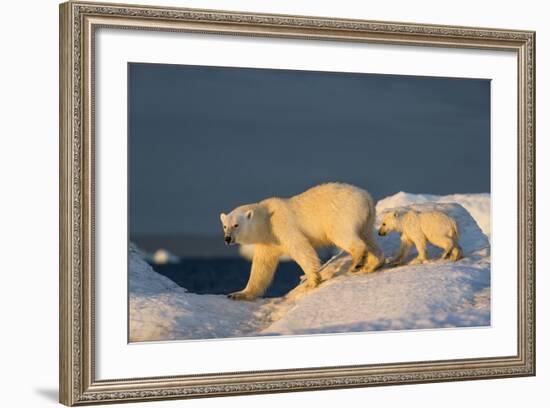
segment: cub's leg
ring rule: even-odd
[[[437,242],[431,242],[435,245],[443,249],[443,252],[440,258],[442,260],[447,259],[451,253],[454,247],[454,241],[452,238],[448,237],[442,237],[437,240]]]
[[[407,236],[402,235],[401,238],[400,246],[399,251],[395,258],[390,261],[390,265],[395,266],[402,264],[406,258],[413,244],[411,240],[406,237]]]
[[[270,284],[272,280],[279,262],[280,252],[273,247],[257,244],[254,248],[254,252],[249,280],[246,286],[243,290],[237,292],[231,293],[228,297],[234,300],[253,300],[262,295]]]
[[[454,262],[455,262],[461,259],[463,255],[462,254],[462,250],[458,244],[455,244],[450,252],[449,257],[450,260]]]
[[[443,253],[440,259],[448,259],[454,262],[461,258],[462,254],[461,248],[459,247],[454,238],[450,237],[438,237],[437,240],[430,241],[435,245],[443,249]]]
[[[427,261],[427,251],[426,246],[427,242],[425,236],[422,234],[417,234],[411,238],[418,252],[418,256],[409,263],[411,265],[419,264],[423,263]]]

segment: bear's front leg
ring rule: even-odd
[[[228,295],[227,297],[233,300],[244,300],[249,301],[253,300],[257,297],[256,296],[243,290],[243,291],[234,292]]]
[[[268,245],[255,244],[250,276],[246,287],[241,291],[232,293],[228,297],[234,300],[253,300],[262,295],[270,284],[277,267],[279,261],[280,251],[275,247]]]

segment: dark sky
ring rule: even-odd
[[[319,183],[331,181],[347,182],[368,189],[376,200],[399,191],[440,194],[490,192],[490,80],[485,80],[236,68],[130,63],[129,68],[129,178],[130,232],[132,236],[153,234],[220,235],[219,213],[240,205],[272,196],[291,196]]]

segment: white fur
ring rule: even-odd
[[[456,221],[445,213],[439,211],[419,212],[410,210],[405,212],[390,211],[382,218],[382,222],[379,231],[379,235],[384,235],[389,232],[395,231],[401,233],[401,246],[398,255],[390,263],[395,265],[402,264],[408,254],[413,243],[416,247],[418,255],[411,263],[413,264],[426,262],[427,258],[426,243],[428,242],[444,250],[441,259],[449,259],[454,262],[462,257],[462,251],[458,244],[458,240],[459,236]]]
[[[370,194],[364,190],[347,184],[335,183],[327,183],[312,188],[300,194],[287,199],[277,198],[269,198],[258,203],[240,206],[229,213],[220,215],[227,242],[246,245],[255,244],[250,277],[247,286],[241,291],[231,294],[230,298],[250,300],[262,295],[271,282],[281,255],[288,255],[298,263],[306,275],[308,288],[316,287],[320,282],[319,271],[322,265],[314,248],[333,245],[351,254],[353,259],[353,269],[368,272],[376,270],[383,262],[383,255],[376,242],[374,233],[375,207]]]

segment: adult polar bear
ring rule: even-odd
[[[319,273],[321,264],[315,248],[333,245],[349,253],[352,257],[352,271],[372,272],[384,263],[384,257],[376,242],[374,230],[375,214],[375,206],[372,198],[368,192],[352,185],[340,183],[326,183],[312,188],[300,194],[287,199],[279,198],[269,198],[257,203],[239,206],[228,214],[221,213],[220,217],[224,231],[224,239],[227,244],[254,244],[254,250],[251,272],[248,283],[244,289],[228,296],[235,300],[252,300],[262,295],[271,282],[281,255],[287,255],[296,261],[303,270],[307,279],[306,285],[310,288],[316,287],[321,281]]]

